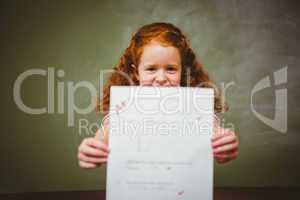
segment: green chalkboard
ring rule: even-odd
[[[0,2],[1,18],[1,99],[1,132],[0,149],[1,153],[0,176],[0,193],[32,191],[84,190],[105,189],[105,167],[94,170],[84,170],[79,168],[77,162],[77,148],[84,137],[92,137],[102,117],[93,110],[85,114],[73,112],[68,107],[67,100],[72,98],[78,109],[88,107],[93,98],[85,87],[74,87],[80,82],[87,83],[99,93],[102,92],[100,70],[110,69],[117,64],[119,58],[126,47],[133,32],[142,25],[160,21],[173,23],[182,29],[189,39],[198,57],[219,88],[226,88],[225,98],[230,108],[224,116],[224,127],[229,126],[239,133],[240,143],[240,153],[238,159],[227,164],[215,166],[215,186],[241,187],[292,186],[300,186],[299,160],[300,146],[300,108],[299,103],[300,93],[299,86],[300,26],[299,3],[295,1],[259,1],[223,0],[151,1],[71,1],[4,1]],[[40,108],[40,114],[27,114],[17,102],[17,84],[25,73],[36,73],[23,80],[19,96],[24,104],[33,108]],[[48,91],[53,91],[54,98],[48,98]],[[63,102],[64,107],[58,107],[60,101]]]

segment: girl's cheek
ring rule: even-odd
[[[151,86],[153,82],[154,81],[148,80],[141,80],[140,83],[141,86]]]
[[[142,75],[144,76],[140,76],[140,85],[145,86],[151,86],[154,80],[154,76],[148,75]]]
[[[179,86],[180,84],[180,82],[181,76],[177,74],[175,74],[171,76],[170,75],[169,79],[173,87],[174,86]]]

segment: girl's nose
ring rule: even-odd
[[[162,70],[158,70],[156,76],[155,81],[156,79],[156,81],[159,85],[163,85],[167,82],[167,78],[164,71]]]

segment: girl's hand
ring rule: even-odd
[[[215,124],[212,139],[212,146],[215,160],[219,163],[225,163],[231,160],[237,159],[239,143],[237,137],[235,133],[229,129],[225,129]]]
[[[108,145],[104,142],[105,141],[96,137],[94,138],[87,138],[83,140],[78,149],[78,153],[79,167],[89,169],[98,167],[107,162],[107,157],[109,152]]]

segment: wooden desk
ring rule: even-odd
[[[295,200],[300,199],[300,188],[214,188],[214,200],[284,200],[291,199]],[[74,200],[105,200],[105,191],[78,191],[56,192],[39,192],[11,194],[1,194],[0,197],[1,200],[69,200],[67,199]]]

